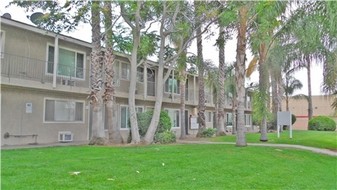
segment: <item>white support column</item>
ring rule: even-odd
[[[56,88],[57,74],[58,63],[59,59],[58,61],[59,55],[59,49],[58,40],[58,36],[55,36],[54,49],[54,57],[53,72],[53,88]]]
[[[143,92],[144,91],[143,95],[144,93],[144,98],[147,98],[147,65],[145,62],[144,66],[143,79],[144,77],[143,86],[143,90],[144,88]]]
[[[171,91],[171,97],[172,95],[171,101],[174,101],[174,80],[175,82],[174,70],[170,71],[172,72],[172,84],[171,88],[172,86]]]
[[[195,105],[196,101],[196,78],[197,77],[193,76],[193,102]]]

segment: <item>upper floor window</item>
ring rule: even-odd
[[[137,81],[140,82],[144,82],[144,68],[140,67],[137,67]]]
[[[84,79],[85,60],[84,59],[85,55],[86,54],[66,49],[60,48],[59,49],[59,56],[58,58],[59,62],[58,66],[57,75],[62,76]],[[48,73],[52,74],[54,70],[54,52],[55,48],[52,46],[48,46],[48,56],[47,73]]]
[[[4,31],[0,31],[0,48],[1,58],[3,58],[4,54],[5,40],[5,32]]]
[[[123,79],[130,80],[130,65],[126,63],[121,63],[121,78]]]
[[[179,81],[175,78],[172,77],[174,76],[171,76],[166,80],[165,85],[165,92],[173,93],[178,94],[180,94],[179,83]]]
[[[44,120],[47,122],[83,122],[84,120],[84,102],[68,100],[60,100],[46,99],[45,101]]]

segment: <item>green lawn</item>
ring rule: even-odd
[[[289,131],[285,131],[281,133],[280,134],[280,138],[277,138],[277,133],[268,133],[268,143],[287,144],[292,144],[308,146],[320,148],[323,148],[337,150],[337,132],[317,131],[293,131],[293,137],[291,140],[289,137]],[[232,135],[227,135],[227,136],[211,138],[210,140],[212,141],[219,142],[235,142],[236,140],[236,136]],[[247,141],[247,142],[254,143],[259,143],[260,135],[260,133],[248,133],[247,135],[246,133]]]
[[[133,147],[97,147],[83,146],[28,149],[2,150],[1,177],[1,183],[2,189],[46,190],[51,189],[109,189],[190,189],[315,189],[336,189],[337,164],[337,158],[301,150],[266,147],[237,147],[230,145],[202,144],[204,145],[157,145]],[[76,171],[81,172],[77,175],[71,175]]]

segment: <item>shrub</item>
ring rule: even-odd
[[[292,126],[296,121],[297,120],[295,115],[294,114],[290,115],[292,116]]]
[[[200,137],[211,137],[216,133],[216,129],[214,128],[205,128],[207,129],[203,129],[200,135]]]
[[[165,111],[161,111],[160,116],[159,125],[157,129],[157,132],[160,133],[167,131],[169,131],[170,130],[172,125],[171,120],[167,112]]]
[[[308,128],[309,130],[326,131],[335,131],[336,129],[336,122],[332,119],[330,117],[324,116],[318,116],[311,119],[308,124]]]
[[[153,111],[148,111],[146,112],[138,113],[137,116],[138,125],[139,129],[140,136],[145,136],[151,122],[152,117],[153,115]],[[161,133],[165,131],[169,131],[171,128],[171,120],[167,112],[163,111],[161,111],[160,116],[160,118],[156,133]]]
[[[176,135],[171,131],[163,131],[165,132],[157,133],[155,136],[155,142],[159,142],[161,144],[165,144],[172,143],[176,142]]]

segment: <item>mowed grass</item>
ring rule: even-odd
[[[325,131],[293,131],[293,137],[291,140],[289,137],[289,131],[282,131],[284,132],[280,133],[280,138],[277,138],[277,133],[268,133],[268,142],[266,143],[288,144],[292,144],[308,146],[328,149],[337,150],[337,132]],[[220,142],[235,142],[236,140],[236,136],[234,135],[229,135],[225,136],[212,138],[210,139],[211,141]],[[260,143],[259,138],[260,140],[260,133],[248,133],[246,134],[247,142],[252,143]]]
[[[233,145],[215,144],[207,144],[191,145],[158,145],[131,147],[104,147],[82,146],[27,149],[2,150],[1,179],[2,189],[46,190],[51,189],[134,189],[193,189],[318,189],[336,189],[337,163],[337,158],[305,151],[290,149],[283,149],[268,147],[255,147],[251,146],[238,148]],[[81,172],[77,175],[71,175],[76,171]]]

